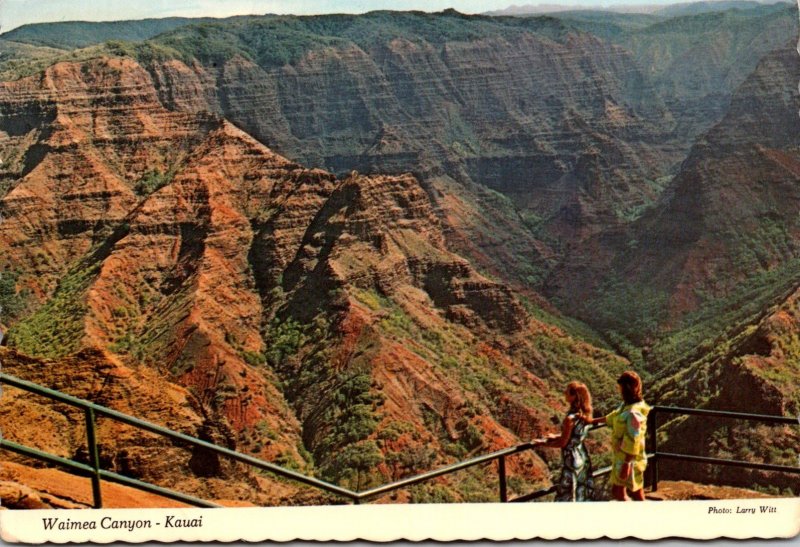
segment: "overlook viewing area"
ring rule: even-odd
[[[9,386],[83,410],[85,420],[88,464],[54,455],[4,438],[0,439],[0,448],[8,451],[62,468],[91,480],[94,508],[103,508],[103,494],[102,481],[120,484],[195,507],[223,507],[216,503],[107,470],[101,467],[96,421],[98,417],[114,420],[168,439],[177,445],[198,448],[288,480],[303,484],[337,497],[344,503],[360,504],[374,501],[381,496],[463,470],[482,465],[495,465],[497,477],[497,502],[522,502],[538,500],[556,492],[555,485],[514,497],[509,494],[508,458],[545,445],[546,439],[537,439],[478,456],[390,483],[360,491],[351,490],[280,466],[250,455],[171,430],[103,406],[50,389],[4,373],[0,373],[0,385]],[[694,455],[664,451],[658,447],[657,430],[667,416],[699,416],[766,424],[774,426],[785,425],[800,427],[799,418],[655,405],[648,416],[648,485],[651,498],[659,489],[659,463],[672,461],[741,468],[800,475],[800,467]],[[610,474],[611,467],[597,468],[592,475],[597,478]]]

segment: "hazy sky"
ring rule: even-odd
[[[559,4],[600,6],[612,4],[644,4],[673,3],[669,0],[412,0],[91,0],[0,0],[0,32],[5,32],[26,23],[80,20],[98,21],[152,18],[175,16],[197,17],[201,16],[224,17],[233,15],[275,13],[283,14],[358,13],[380,9],[438,11],[451,7],[465,13],[476,13],[504,8],[512,4]]]

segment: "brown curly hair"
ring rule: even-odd
[[[592,404],[591,395],[586,385],[580,382],[574,381],[568,384],[566,392],[570,397],[574,397],[571,408],[571,412],[576,412],[584,419],[592,419]]]
[[[621,386],[623,399],[626,404],[631,404],[642,401],[642,381],[636,372],[632,371],[624,371],[617,380],[617,383]]]

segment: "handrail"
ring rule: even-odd
[[[100,487],[100,478],[129,485],[197,506],[212,507],[217,505],[193,497],[100,469],[97,454],[97,442],[93,416],[101,415],[153,433],[214,452],[241,462],[349,499],[357,504],[374,497],[464,469],[496,460],[499,460],[500,499],[504,502],[508,501],[505,467],[505,457],[544,445],[547,439],[535,439],[525,443],[509,447],[394,482],[360,492],[356,492],[281,467],[248,455],[192,437],[79,398],[0,372],[0,384],[4,383],[14,387],[53,399],[84,410],[86,417],[88,449],[93,465],[86,465],[61,458],[0,438],[0,447],[72,469],[92,478],[96,509],[102,507],[102,497]],[[594,425],[591,430],[605,427],[605,425]]]
[[[525,502],[540,498],[556,492],[558,486],[554,484],[547,488],[541,489],[518,497],[510,500],[509,501],[513,503]],[[593,471],[592,475],[592,479],[609,474],[612,470],[612,466],[606,466]]]
[[[39,385],[4,373],[0,373],[0,382],[68,404],[75,407],[82,408],[144,430],[217,453],[241,462],[273,473],[280,476],[318,488],[327,492],[339,495],[354,500],[358,497],[358,494],[350,490],[264,461],[258,458],[204,441],[125,414]],[[6,441],[1,439],[0,446],[5,445]],[[89,422],[87,429],[91,427]]]
[[[365,499],[417,484],[440,476],[471,467],[496,460],[504,462],[504,457],[545,445],[548,440],[541,438],[510,447],[445,466],[441,468],[403,479],[358,493],[359,499]],[[607,427],[603,424],[590,427],[590,431]],[[505,474],[501,472],[501,488],[505,478]]]
[[[660,459],[669,460],[675,460],[699,463],[779,472],[800,474],[800,467],[718,458],[660,451],[658,447],[657,435],[658,421],[657,416],[662,413],[713,417],[755,421],[776,425],[782,424],[791,425],[800,425],[800,419],[790,417],[726,411],[655,405],[648,416],[651,448],[654,456],[654,464],[650,470],[652,490],[657,492],[659,480],[659,463]]]
[[[800,467],[761,463],[738,460],[728,460],[717,458],[684,454],[659,452],[658,457],[664,459],[670,459],[727,466],[747,468],[761,470],[794,473],[800,474]]]
[[[364,491],[358,493],[359,499],[365,499],[417,484],[440,476],[448,474],[484,463],[487,463],[521,451],[530,449],[545,444],[546,440],[542,439],[500,450],[442,467],[438,469],[430,471],[394,482],[383,485]]]
[[[796,424],[800,425],[798,418],[737,412],[706,409],[699,409],[670,406],[654,405],[653,410],[661,412],[690,415],[699,415],[713,417],[717,417],[761,421],[767,423],[795,425]]]
[[[221,506],[208,501],[151,484],[101,469],[98,476],[109,481],[132,487],[191,505],[201,507],[211,507],[216,508]],[[74,470],[81,474],[91,476],[95,475],[95,469],[91,466],[49,454],[5,439],[0,439],[0,446],[10,451]],[[97,506],[97,491],[93,490],[95,498],[95,506]]]
[[[66,467],[91,477],[96,508],[102,507],[100,479],[124,484],[182,502],[202,507],[220,507],[213,503],[101,469],[99,465],[95,424],[95,415],[101,415],[179,442],[195,446],[230,458],[240,462],[348,499],[357,504],[368,499],[461,470],[497,460],[501,502],[519,502],[538,498],[555,492],[555,485],[509,500],[507,494],[506,457],[545,445],[547,439],[534,439],[528,442],[502,449],[360,492],[356,492],[276,465],[246,454],[198,439],[73,396],[0,372],[0,382],[83,409],[86,417],[87,441],[91,466],[62,458],[0,438],[0,448]],[[658,486],[658,460],[663,458],[794,473],[800,473],[800,467],[793,467],[662,452],[657,447],[657,416],[660,412],[753,420],[776,424],[794,424],[797,420],[788,417],[654,405],[649,417],[651,449],[647,454],[647,459],[653,461],[651,481],[654,492]],[[610,473],[612,467],[605,467],[594,471],[593,478]],[[595,425],[589,431],[601,428],[606,425]]]

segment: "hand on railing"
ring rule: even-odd
[[[562,435],[557,433],[547,434],[544,438],[536,439],[541,446],[553,448],[554,447],[560,447],[558,441],[561,439]]]

